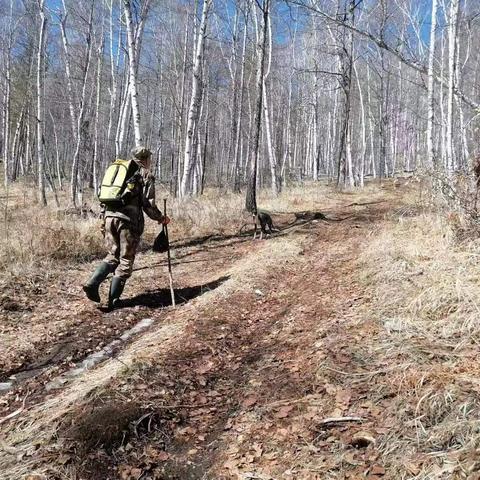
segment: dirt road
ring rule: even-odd
[[[105,315],[78,296],[78,277],[87,275],[89,264],[80,272],[66,272],[64,283],[39,292],[37,301],[16,299],[17,306],[10,306],[2,343],[3,381],[13,383],[2,398],[4,411],[0,449],[0,479],[19,479],[26,474],[41,473],[45,478],[108,479],[245,479],[412,478],[421,471],[421,462],[408,457],[403,445],[396,449],[389,448],[388,437],[401,428],[396,413],[395,390],[388,378],[390,371],[402,368],[402,364],[385,363],[386,352],[382,351],[383,328],[370,316],[371,301],[360,280],[358,257],[395,207],[390,196],[380,192],[372,203],[362,205],[347,196],[329,211],[329,216],[343,221],[311,221],[262,242],[246,238],[208,239],[175,248],[175,278],[181,307],[169,309],[165,268],[148,253],[139,257],[139,274],[126,291],[123,308]],[[112,347],[112,355],[91,369],[68,376],[87,355],[104,347],[141,320],[152,319],[148,329]],[[22,317],[25,307],[30,313]]]

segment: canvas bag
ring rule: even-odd
[[[100,202],[111,207],[120,207],[126,204],[129,194],[134,187],[133,178],[132,178],[138,169],[138,166],[134,160],[128,160],[116,159],[106,170],[103,179],[101,183],[98,197]]]

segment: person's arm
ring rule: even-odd
[[[149,174],[145,179],[142,201],[142,208],[149,218],[160,223],[168,222],[168,217],[165,217],[156,205],[155,198],[155,179],[153,175]]]

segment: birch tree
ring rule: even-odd
[[[137,47],[136,40],[139,41],[139,38],[135,39],[131,10],[130,0],[123,0],[124,12],[126,21],[126,25],[128,46],[129,85],[129,90],[133,119],[135,144],[138,148],[142,143],[142,137],[141,132],[139,103],[138,98],[137,77],[136,79],[137,65],[137,60],[136,53],[138,52]]]
[[[98,47],[97,50],[97,62],[96,85],[96,95],[94,119],[94,148],[92,162],[92,166],[93,186],[95,193],[98,189],[98,165],[100,149],[99,142],[99,125],[102,84],[103,52],[104,54],[104,28],[102,22],[102,29]]]
[[[428,71],[428,108],[427,131],[427,147],[428,161],[427,165],[430,169],[434,166],[435,156],[433,132],[435,115],[434,80],[435,44],[436,38],[437,11],[438,4],[437,0],[432,0],[431,11],[431,22],[429,48]]]
[[[256,193],[257,185],[257,174],[261,127],[262,120],[264,73],[265,69],[265,60],[267,44],[268,24],[269,18],[270,0],[263,0],[260,8],[262,15],[262,28],[257,43],[256,92],[255,109],[253,127],[249,149],[249,168],[245,207],[248,212],[257,213],[257,197]]]
[[[452,173],[455,168],[453,129],[454,117],[454,96],[456,72],[457,66],[456,62],[457,34],[457,27],[459,7],[459,0],[451,0],[449,15],[448,38],[448,85],[447,108],[446,137],[446,150],[447,172]]]
[[[71,200],[76,207],[79,198],[77,196],[80,188],[80,193],[83,193],[83,178],[79,176],[79,166],[82,143],[84,139],[85,127],[85,115],[87,96],[87,91],[93,44],[92,38],[93,20],[93,3],[90,9],[85,41],[86,45],[86,57],[82,72],[82,87],[78,105],[78,115],[76,115],[76,122],[74,134],[75,142],[75,148],[72,163],[70,189]]]
[[[195,154],[194,143],[198,130],[198,123],[200,112],[203,87],[202,69],[209,11],[213,0],[204,0],[200,24],[195,43],[195,49],[191,97],[189,106],[186,133],[183,172],[179,195],[184,196],[191,195],[192,191],[192,187],[193,175],[195,167]]]
[[[265,131],[268,155],[270,169],[272,194],[277,197],[280,189],[277,172],[277,159],[272,137],[270,114],[267,89],[267,79],[271,71],[272,53],[272,38],[271,15],[268,18],[268,32],[267,41],[268,49],[265,71],[263,78],[263,102],[265,125]]]
[[[236,127],[234,141],[234,171],[233,175],[234,179],[233,184],[233,189],[236,193],[240,192],[240,155],[241,151],[240,146],[243,122],[242,121],[243,117],[242,113],[244,104],[245,76],[246,52],[247,39],[248,23],[251,5],[249,0],[246,1],[246,11],[244,15],[244,24],[242,46],[239,89],[240,87],[240,96],[238,104],[238,112],[234,112],[237,116],[236,123]]]
[[[40,200],[43,205],[47,204],[45,185],[45,173],[44,168],[45,164],[44,153],[44,148],[43,144],[44,140],[44,72],[45,50],[45,41],[47,21],[45,10],[45,0],[38,0],[38,12],[40,17],[38,39],[37,62],[37,123],[37,165],[38,187],[40,196]]]

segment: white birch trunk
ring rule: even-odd
[[[99,117],[101,98],[102,74],[104,47],[104,42],[103,25],[102,28],[102,32],[98,49],[97,67],[96,90],[96,96],[94,120],[94,144],[92,172],[93,178],[93,188],[96,193],[98,190],[98,172],[99,142]]]
[[[271,128],[269,105],[268,101],[267,82],[271,69],[272,51],[272,39],[271,18],[269,15],[268,22],[268,44],[267,63],[263,80],[263,101],[265,125],[265,131],[271,178],[271,184],[272,194],[276,197],[279,193],[277,171],[277,161],[272,139]]]
[[[193,150],[193,146],[195,135],[197,130],[202,96],[202,67],[205,41],[206,37],[208,15],[212,0],[204,0],[200,25],[196,41],[196,46],[195,50],[196,54],[194,61],[191,98],[188,116],[185,146],[183,173],[180,189],[180,196],[186,196],[191,194],[192,177],[194,169],[195,152]]]
[[[110,71],[111,77],[110,100],[109,117],[106,138],[106,144],[109,154],[110,152],[110,148],[114,115],[115,115],[115,112],[117,100],[117,83],[115,63],[114,50],[114,44],[113,15],[113,0],[111,0],[110,5],[109,37],[110,47]],[[117,143],[115,143],[115,156],[118,157]]]
[[[371,92],[372,88],[371,83],[370,67],[367,66],[367,94],[368,110],[368,114],[370,134],[370,171],[374,179],[378,175],[376,174],[375,153],[375,144],[374,140],[375,136],[375,131],[373,123],[373,116],[372,107]]]
[[[240,143],[242,131],[243,108],[244,100],[245,78],[246,47],[247,40],[248,16],[248,12],[245,16],[245,21],[243,35],[240,78],[240,96],[237,115],[234,150],[234,192],[240,192]]]
[[[62,0],[64,14],[60,20],[60,28],[62,39],[62,43],[64,52],[65,70],[67,84],[68,100],[69,110],[73,138],[76,139],[77,131],[77,118],[76,114],[78,105],[75,92],[73,87],[71,70],[70,59],[70,50],[66,31],[67,8],[64,0]]]
[[[453,136],[454,110],[454,95],[456,71],[457,22],[459,9],[459,0],[451,0],[448,33],[449,46],[448,57],[448,88],[447,111],[447,126],[446,131],[447,141],[446,145],[447,149],[447,172],[452,173],[455,169],[454,146]]]
[[[355,77],[359,94],[360,107],[360,111],[362,139],[362,150],[360,159],[360,163],[358,175],[359,186],[363,188],[364,186],[364,180],[366,160],[367,148],[366,120],[366,114],[365,109],[364,98],[361,84],[355,62],[353,65],[353,70]]]
[[[434,141],[433,136],[434,120],[435,116],[434,109],[434,71],[435,49],[436,30],[437,18],[437,12],[438,4],[437,0],[432,0],[431,15],[430,41],[429,48],[428,71],[428,83],[427,87],[428,93],[428,108],[427,131],[427,168],[433,168],[435,160]]]
[[[37,164],[38,188],[41,202],[44,206],[47,204],[45,188],[45,177],[44,166],[45,164],[43,148],[44,114],[43,110],[44,98],[44,51],[47,19],[45,13],[45,0],[38,0],[40,23],[38,40],[37,61],[37,147]]]
[[[11,83],[11,68],[10,47],[6,53],[6,55],[4,98],[3,125],[3,151],[4,175],[4,183],[6,187],[9,182],[10,171],[9,167],[10,157],[10,121],[11,99],[10,91]]]
[[[11,173],[9,166],[11,162],[10,133],[11,89],[11,53],[13,42],[13,0],[10,0],[9,31],[5,52],[5,81],[4,104],[3,129],[3,151],[4,173],[4,183],[6,187],[8,185]]]
[[[347,173],[348,183],[351,188],[355,187],[354,172],[352,154],[352,145],[351,132],[351,128],[348,128],[346,135],[346,146],[345,144],[346,152]]]
[[[319,177],[319,145],[318,136],[317,113],[317,106],[315,106],[313,121],[313,135],[312,144],[313,154],[312,173],[312,177],[314,181],[318,181]]]
[[[92,46],[92,39],[91,37],[93,25],[93,7],[91,8],[89,20],[89,30],[87,34],[87,44],[86,59],[83,71],[82,86],[81,96],[79,100],[79,110],[77,118],[76,131],[76,144],[72,162],[70,192],[70,197],[73,205],[77,206],[77,195],[79,192],[79,184],[84,180],[81,178],[79,166],[80,160],[80,152],[82,140],[82,133],[86,103],[88,78],[88,74],[90,69]],[[80,193],[82,193],[82,189],[80,189]]]
[[[255,112],[254,113],[255,117],[253,121],[253,134],[250,134],[249,163],[249,175],[246,194],[245,208],[249,213],[257,213],[257,197],[256,199],[258,160],[262,119],[263,84],[265,65],[266,46],[269,15],[270,0],[264,0],[262,13],[263,19],[263,26],[260,37],[257,40],[257,64],[256,79],[255,83],[256,87]]]
[[[175,187],[177,195],[180,195],[182,176],[182,145],[184,125],[185,92],[186,90],[187,63],[188,47],[188,36],[189,32],[188,23],[186,20],[185,26],[182,62],[182,72],[180,90],[180,108],[177,116],[178,120],[177,121],[178,125],[176,138],[177,150],[176,181]]]
[[[442,163],[443,168],[447,171],[447,164],[446,125],[447,125],[445,109],[445,84],[444,82],[440,84],[440,114],[441,122],[440,143]],[[446,51],[445,42],[446,44],[445,38],[442,38],[441,49],[441,65],[440,74],[443,78],[445,69],[445,49]]]
[[[127,123],[128,117],[130,110],[130,106],[131,100],[130,91],[129,70],[126,66],[123,85],[124,89],[120,94],[121,100],[118,118],[115,141],[115,145],[116,157],[122,154],[125,140],[125,135],[127,128]]]
[[[464,165],[467,166],[470,155],[468,146],[468,142],[466,134],[466,130],[465,117],[461,100],[458,96],[455,96],[455,99],[459,116],[459,122],[463,159],[463,165]],[[457,34],[456,43],[456,62],[457,66],[456,70],[455,83],[457,89],[461,86],[462,76],[462,68],[464,68],[460,66],[460,48],[459,37]],[[466,53],[465,60],[463,64],[464,66],[468,61],[470,53],[470,40],[468,40]],[[462,165],[458,165],[461,167]]]
[[[133,118],[134,133],[135,139],[135,144],[138,148],[142,143],[142,137],[140,127],[140,115],[138,99],[138,91],[136,78],[137,66],[137,61],[136,54],[138,50],[136,50],[136,40],[139,41],[139,38],[135,39],[131,11],[130,0],[123,0],[127,34],[129,69],[129,89]]]

